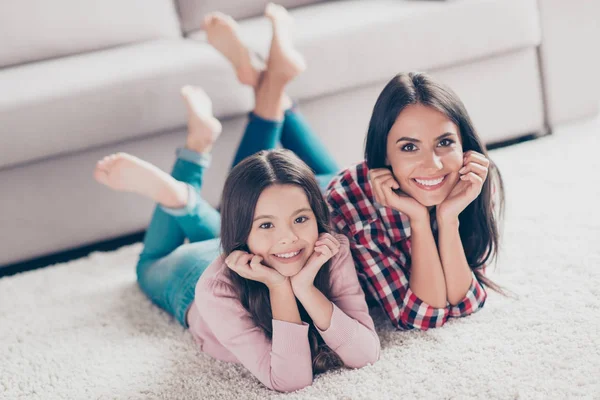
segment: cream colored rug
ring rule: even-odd
[[[136,286],[134,268],[140,243],[109,253],[95,253],[85,259],[0,279],[0,399],[259,399],[267,398],[310,399],[469,399],[533,399],[600,398],[600,178],[600,120],[560,128],[553,136],[494,151],[492,155],[503,171],[507,190],[507,212],[502,255],[492,277],[516,294],[510,299],[492,293],[484,309],[471,317],[451,321],[442,328],[425,332],[395,332],[383,318],[377,318],[382,345],[381,361],[360,370],[345,370],[318,377],[312,387],[287,395],[270,392],[240,366],[216,361],[197,351],[190,335],[166,314],[151,304]]]

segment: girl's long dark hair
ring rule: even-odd
[[[236,250],[248,251],[247,242],[252,226],[257,201],[263,190],[272,185],[279,184],[296,185],[304,190],[316,219],[319,233],[330,232],[330,214],[313,173],[309,167],[289,150],[270,150],[257,153],[243,160],[232,169],[225,183],[222,199],[221,212],[221,238],[223,253],[227,255]],[[272,312],[268,289],[263,283],[243,278],[228,268],[227,273],[235,289],[244,308],[250,313],[253,320],[265,333],[267,337],[272,338]],[[326,345],[314,326],[310,317],[300,302],[297,302],[302,320],[310,324],[309,335],[314,374],[341,367],[343,363],[339,356]],[[329,262],[327,262],[316,276],[314,284],[327,298],[331,298],[331,288]]]
[[[369,125],[365,146],[365,159],[369,169],[385,168],[387,137],[399,114],[409,105],[419,104],[433,108],[441,112],[457,125],[462,141],[463,151],[473,150],[484,155],[489,159],[487,151],[475,129],[463,103],[453,91],[435,80],[426,73],[400,73],[388,82],[376,102]],[[480,194],[459,216],[459,232],[468,263],[479,281],[497,292],[504,293],[503,289],[485,276],[483,270],[487,263],[497,257],[499,245],[499,222],[502,218],[504,210],[504,189],[502,177],[497,167],[490,158],[489,175],[484,184]],[[499,208],[496,216],[495,206]]]

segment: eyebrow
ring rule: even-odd
[[[407,141],[417,143],[421,143],[421,140],[415,138],[405,137],[401,137],[395,142],[397,143],[403,141]],[[434,139],[434,141],[440,140],[450,136],[456,135],[455,133],[447,132],[443,134]]]
[[[253,221],[253,222],[260,219],[275,219],[276,217],[272,215],[260,215],[256,217],[255,217]],[[302,208],[297,210],[291,215],[294,216],[303,212],[312,212],[312,209],[310,208]]]

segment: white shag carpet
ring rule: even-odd
[[[381,360],[360,370],[344,370],[317,377],[313,386],[288,395],[269,391],[241,366],[216,361],[197,350],[189,333],[166,314],[151,304],[136,286],[134,267],[141,243],[109,253],[95,253],[86,258],[0,280],[0,399],[253,399],[276,398],[299,399],[472,399],[543,399],[600,398],[600,215],[597,208],[600,204],[600,119],[559,128],[552,136],[494,151],[490,154],[502,170],[506,183],[507,209],[501,258],[490,276],[515,294],[507,299],[492,292],[483,310],[470,317],[452,320],[442,328],[423,332],[395,332],[380,314],[376,319],[382,343]]]

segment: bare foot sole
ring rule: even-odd
[[[294,48],[292,40],[293,19],[284,7],[269,2],[265,10],[265,15],[271,20],[273,27],[273,36],[269,56],[267,63],[267,69],[271,75],[277,76],[284,80],[292,80],[306,69],[306,65],[303,56]]]
[[[253,55],[241,41],[238,34],[238,25],[232,17],[219,12],[215,12],[207,15],[204,19],[204,27],[207,33],[208,40],[211,45],[220,52],[230,61],[234,68],[239,81],[244,84],[256,87],[258,84],[261,71],[264,67],[258,58]]]
[[[97,163],[94,172],[94,177],[96,181],[114,190],[135,193],[151,198],[156,202],[171,208],[181,208],[187,204],[187,185],[177,180],[157,167],[132,155],[125,153],[117,153],[105,157]]]
[[[199,153],[209,152],[222,130],[222,124],[212,115],[212,103],[209,97],[202,89],[192,86],[186,86],[181,89],[181,93],[187,108],[188,114],[188,135],[186,141],[186,147]]]

